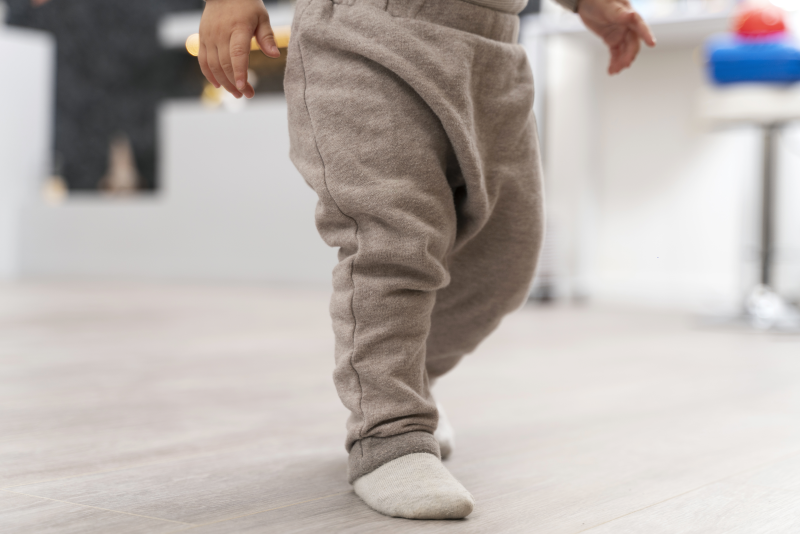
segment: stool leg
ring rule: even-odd
[[[760,284],[753,289],[748,297],[746,305],[746,313],[749,323],[758,329],[788,331],[796,332],[800,330],[800,312],[784,301],[772,288],[775,239],[774,231],[775,221],[775,191],[776,187],[775,146],[775,139],[780,130],[781,123],[771,123],[764,127],[761,215],[760,250]]]
[[[775,183],[774,140],[780,126],[776,122],[765,126],[764,131],[762,189],[762,193],[760,245],[760,283],[764,286],[770,287],[772,282],[772,267],[774,256],[774,205]]]

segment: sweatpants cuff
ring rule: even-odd
[[[406,433],[385,438],[375,437],[368,437],[355,442],[349,453],[348,472],[348,480],[351,484],[359,478],[373,471],[379,467],[393,460],[412,453],[429,453],[441,458],[439,445],[432,434],[422,431],[413,431]]]

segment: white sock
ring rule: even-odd
[[[454,448],[454,430],[449,421],[441,404],[437,402],[437,408],[439,416],[438,426],[434,434],[434,437],[440,445],[441,459],[445,460],[450,456]]]
[[[385,515],[413,519],[461,519],[470,514],[474,506],[474,498],[450,473],[436,456],[428,453],[413,453],[393,460],[355,481],[353,485],[356,494],[373,509]]]

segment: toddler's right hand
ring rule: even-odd
[[[200,30],[199,64],[203,73],[210,83],[218,88],[222,86],[238,99],[243,95],[250,98],[254,95],[254,90],[247,80],[251,39],[254,35],[261,49],[267,56],[275,58],[280,56],[269,21],[267,10],[261,0],[206,0],[206,5],[201,19]]]
[[[615,74],[630,66],[640,50],[640,39],[651,47],[655,46],[656,41],[649,27],[642,18],[631,6],[628,0],[579,0],[578,7],[578,13],[587,28],[602,38],[610,50],[611,57],[608,69],[609,74]]]

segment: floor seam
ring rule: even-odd
[[[632,511],[590,527],[575,532],[575,534],[579,534],[591,531],[591,530],[647,509],[699,490],[708,486],[713,485],[764,467],[776,463],[780,462],[792,457],[800,455],[800,449],[794,452],[776,459],[765,462],[738,472],[696,487],[662,500]]]
[[[311,499],[296,502],[271,508],[264,509],[246,513],[240,515],[203,523],[188,523],[186,528],[170,531],[164,534],[171,534],[179,532],[184,532],[199,527],[222,523],[246,517],[267,513],[273,511],[292,507],[307,503],[319,501],[340,495],[343,495],[351,492],[352,490],[345,491],[334,493]]]
[[[796,495],[800,494],[800,489],[790,489],[782,487],[773,486],[769,486],[761,484],[757,484],[745,482],[739,483],[741,486],[749,488],[754,488],[771,491],[782,492],[791,494]]]
[[[176,462],[192,459],[215,454],[229,452],[237,449],[249,447],[249,444],[239,444],[204,452],[200,452],[178,457],[130,465],[124,467],[114,468],[71,475],[61,477],[5,486],[0,486],[0,490],[11,490],[22,487],[61,481],[70,479],[118,472],[133,469],[158,465],[163,463]]]
[[[16,491],[12,491],[4,489],[0,489],[3,492],[14,495],[20,495],[56,502],[94,509],[98,510],[144,518],[189,526],[194,525],[191,523],[150,516],[128,512],[89,505],[45,497],[38,495],[24,493]]]

